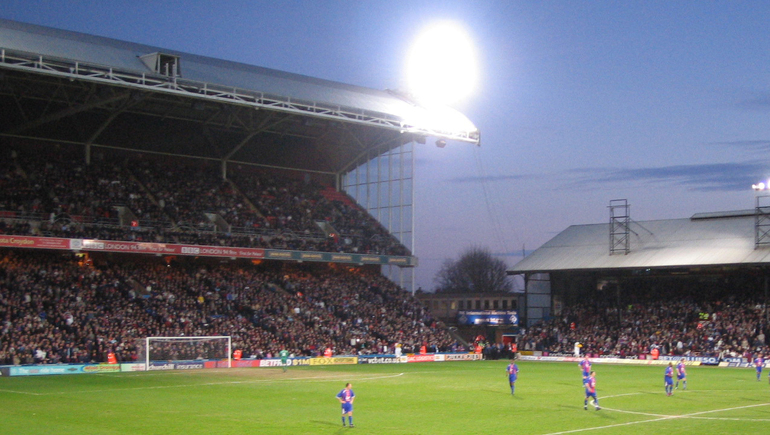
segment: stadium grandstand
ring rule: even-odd
[[[574,342],[582,342],[584,352],[595,356],[646,357],[653,349],[673,355],[746,358],[766,347],[770,210],[759,195],[754,210],[694,215],[691,219],[632,221],[626,201],[612,202],[609,224],[572,225],[510,269],[509,274],[523,276],[525,294],[436,300],[427,308],[414,294],[413,181],[415,150],[429,140],[479,143],[479,132],[463,114],[443,110],[437,114],[395,91],[370,89],[139,44],[0,19],[0,155],[0,364],[81,363],[141,360],[141,341],[150,336],[228,336],[245,357],[269,358],[285,348],[296,356],[317,356],[332,348],[336,355],[463,351],[466,343],[440,320],[460,314],[475,325],[475,310],[504,312],[506,317],[480,320],[526,325],[525,329],[482,328],[475,342],[493,340],[483,351],[488,357],[504,356],[517,344],[519,351],[572,355]]]
[[[520,338],[519,350],[572,355],[575,342],[581,343],[583,352],[599,356],[644,357],[654,348],[663,354],[728,358],[750,358],[753,353],[766,351],[769,330],[768,294],[770,267],[767,196],[758,195],[755,209],[696,214],[689,218],[637,222],[631,219],[627,200],[613,200],[610,204],[610,218],[607,224],[571,225],[511,268],[507,273],[524,277],[525,287],[521,313],[528,332]]]
[[[0,95],[7,110],[0,126],[4,148],[18,158],[17,171],[40,171],[51,164],[34,150],[45,147],[60,159],[61,170],[85,174],[79,189],[98,180],[119,181],[88,194],[111,197],[111,203],[65,210],[58,204],[40,204],[24,213],[40,212],[55,220],[71,218],[83,229],[98,211],[101,223],[111,223],[109,239],[124,240],[119,233],[128,229],[165,242],[190,240],[179,231],[196,230],[217,245],[241,245],[248,238],[277,239],[293,253],[265,251],[264,258],[381,264],[402,287],[412,289],[411,270],[417,262],[413,254],[412,190],[414,147],[430,138],[479,143],[479,132],[463,114],[447,109],[426,109],[393,91],[380,91],[160,48],[4,20],[0,22],[2,88]],[[309,244],[348,254],[374,254],[346,256],[300,254],[296,247]],[[194,198],[194,209],[180,210],[178,202]],[[26,156],[16,149],[28,149]]]
[[[0,318],[2,323],[0,364],[106,361],[108,352],[127,362],[137,358],[136,340],[149,335],[229,335],[248,356],[275,355],[284,346],[297,355],[316,355],[329,346],[337,353],[374,353],[392,350],[397,342],[406,352],[423,347],[446,350],[458,346],[449,333],[411,293],[415,265],[412,190],[415,148],[429,140],[479,143],[479,131],[464,115],[450,109],[425,108],[399,92],[366,88],[150,46],[0,19],[0,104],[5,109],[0,122],[0,277]]]

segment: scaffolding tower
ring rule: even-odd
[[[629,226],[630,220],[630,206],[626,199],[610,200],[609,210],[610,209],[610,245],[609,255],[621,254],[626,255],[630,252],[630,230]]]
[[[755,249],[764,246],[770,245],[770,196],[766,195],[759,195],[756,197],[755,218]]]

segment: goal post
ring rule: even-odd
[[[192,361],[213,360],[226,361],[228,368],[232,367],[232,341],[231,336],[178,336],[174,337],[148,337],[140,340],[141,345],[140,358],[145,364],[145,370],[150,370],[151,362],[156,361],[173,362]]]

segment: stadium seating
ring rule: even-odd
[[[233,165],[226,181],[222,178],[219,165],[188,159],[172,160],[164,156],[96,152],[88,166],[79,148],[60,146],[32,146],[5,149],[0,169],[0,232],[7,234],[133,241],[144,241],[242,247],[266,247],[280,249],[390,255],[410,255],[409,250],[384,229],[377,221],[343,194],[310,179],[298,179],[267,171],[257,171]],[[329,189],[337,193],[330,197]]]
[[[208,262],[185,258],[168,262],[159,257],[131,256],[90,258],[69,253],[55,253],[18,249],[2,249],[0,256],[0,364],[104,362],[111,351],[121,362],[137,359],[137,341],[149,336],[232,335],[234,348],[241,349],[245,357],[262,358],[275,355],[283,346],[295,355],[317,355],[330,345],[337,354],[368,354],[392,351],[396,343],[401,343],[405,353],[415,351],[424,344],[436,349],[448,350],[455,344],[444,326],[437,323],[419,301],[376,273],[274,263],[265,264]]]
[[[621,309],[596,302],[575,304],[564,308],[560,315],[530,328],[519,339],[519,350],[543,351],[552,354],[572,355],[575,341],[582,344],[581,353],[596,356],[612,356],[646,358],[653,348],[657,348],[661,355],[732,357],[748,356],[766,347],[765,333],[768,329],[763,306],[755,297],[740,298],[727,294],[717,297],[705,294],[682,297],[672,300],[670,293],[656,295],[653,291],[642,300],[626,305]]]

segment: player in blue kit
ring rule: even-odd
[[[765,362],[765,361],[762,354],[758,354],[754,361],[754,365],[756,369],[757,382],[758,381],[760,381],[762,370],[764,366]]]
[[[584,385],[587,381],[589,377],[591,372],[592,364],[588,356],[589,355],[585,355],[583,360],[579,362],[579,367],[581,368],[582,372],[582,381]]]
[[[585,383],[584,382],[586,396],[584,402],[584,410],[588,410],[587,409],[589,398],[591,398],[594,406],[597,411],[601,409],[599,405],[598,400],[596,393],[596,385],[595,372],[591,371]]]
[[[675,389],[678,389],[678,387],[681,380],[683,384],[683,390],[686,390],[687,386],[686,372],[685,363],[685,358],[682,358],[676,367],[677,377],[676,386],[675,384]]]
[[[508,374],[509,379],[509,383],[511,390],[511,394],[514,394],[516,380],[517,380],[519,368],[513,359],[512,359],[510,364],[508,365],[506,370]]]
[[[674,370],[673,367],[673,363],[669,362],[669,364],[665,371],[664,378],[665,389],[667,397],[673,395],[673,374]]]
[[[345,417],[348,416],[348,423],[351,428],[355,427],[353,423],[353,402],[355,398],[355,394],[352,390],[352,383],[347,383],[344,389],[339,392],[336,396],[341,404],[342,408],[342,422],[343,428],[345,425]]]

